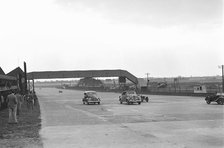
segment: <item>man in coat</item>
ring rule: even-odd
[[[13,92],[11,92],[7,97],[7,103],[9,111],[9,118],[8,123],[17,123],[18,122],[17,119],[16,115],[17,109],[17,99]]]
[[[15,95],[17,99],[17,115],[19,115],[21,110],[21,106],[23,102],[23,98],[21,94],[18,92],[17,91]]]

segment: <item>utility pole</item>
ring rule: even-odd
[[[224,94],[224,73],[223,68],[224,70],[224,65],[222,65],[222,91]]]
[[[224,70],[224,65],[220,65],[222,66],[217,66],[222,69],[222,93],[224,93],[224,72],[223,68]]]
[[[174,78],[174,82],[175,94],[176,92],[176,88],[177,78]]]
[[[149,77],[150,73],[146,73],[147,77],[147,88],[148,90],[149,82]]]
[[[223,68],[224,70],[224,65],[221,65],[222,69],[222,93],[224,93],[224,73]]]
[[[25,79],[24,86],[25,84],[24,89],[24,93],[27,94],[28,93],[27,88],[27,73],[26,62],[24,62],[24,81]]]

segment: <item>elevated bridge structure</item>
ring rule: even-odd
[[[120,69],[116,70],[96,70],[78,71],[45,71],[33,72],[27,73],[27,78],[28,80],[41,79],[50,79],[67,78],[75,78],[92,77],[113,77],[126,78],[132,82],[138,87],[139,84],[138,81],[137,77],[136,77],[132,74],[125,70],[121,70]]]

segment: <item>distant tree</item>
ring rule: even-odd
[[[100,80],[96,80],[96,79],[89,77],[85,77],[87,78],[80,79],[80,80],[77,85],[80,87],[80,86],[83,87],[101,87],[103,84]]]

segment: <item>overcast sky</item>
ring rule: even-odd
[[[57,70],[89,70],[112,69],[123,69],[128,71],[138,77],[145,77],[148,72],[153,77],[197,76],[204,76],[221,75],[221,69],[218,69],[218,65],[224,64],[223,32],[223,4],[222,0],[40,0],[36,1],[28,0],[9,0],[0,2],[0,67],[7,73],[18,66],[23,67],[23,61],[27,61],[27,66],[28,72],[34,71]]]

